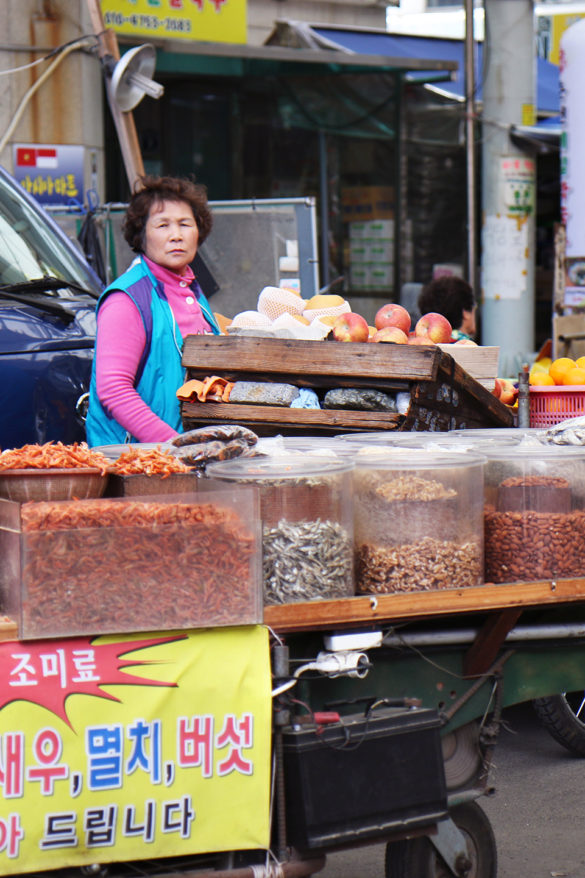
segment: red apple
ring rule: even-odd
[[[511,380],[507,379],[499,379],[502,384],[502,388],[500,396],[500,401],[507,405],[513,405],[516,399],[518,391]]]
[[[495,377],[495,382],[493,390],[491,392],[496,398],[500,398],[502,393],[503,383],[501,379]]]
[[[388,303],[381,307],[377,312],[375,318],[375,325],[378,330],[387,327],[398,327],[407,335],[411,327],[411,318],[409,312],[401,305],[394,303]]]
[[[464,346],[478,346],[476,342],[471,339],[460,339],[454,342],[455,345]]]
[[[386,326],[376,332],[371,340],[374,342],[387,342],[401,344],[406,344],[408,341],[408,337],[403,330],[396,326]]]
[[[415,336],[421,336],[428,335],[436,344],[445,343],[451,342],[452,329],[451,325],[447,319],[441,314],[434,312],[428,312],[419,319],[415,326]]]
[[[428,336],[423,335],[419,336],[412,335],[408,337],[407,342],[410,345],[429,345],[434,346],[435,342]]]
[[[369,328],[366,320],[359,314],[352,312],[348,312],[338,316],[333,324],[332,333],[333,338],[337,341],[348,342],[367,342],[369,337]]]

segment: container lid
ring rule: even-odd
[[[432,451],[421,448],[388,448],[379,450],[379,454],[369,449],[364,453],[358,453],[354,458],[356,468],[364,468],[395,470],[400,469],[435,470],[443,468],[459,468],[463,469],[479,465],[485,465],[487,458],[482,454],[473,452],[437,451]]]
[[[354,449],[348,444],[338,442],[334,436],[285,436],[279,435],[275,437],[260,437],[254,448],[257,453],[267,455],[271,457],[284,457],[312,455],[322,456],[333,461],[353,455]]]
[[[481,452],[489,460],[507,461],[532,460],[544,462],[551,461],[570,461],[574,462],[582,460],[585,462],[585,447],[565,446],[538,444],[534,445],[521,443],[510,447],[496,446],[489,447],[488,445],[482,447]]]
[[[142,450],[147,451],[158,450],[180,456],[181,450],[169,442],[161,442],[159,443],[129,443],[93,446],[92,451],[100,452],[109,459],[116,460],[125,452],[129,450]]]
[[[318,456],[312,457],[308,454],[301,457],[281,458],[283,457],[267,458],[238,459],[210,464],[206,467],[206,476],[233,481],[261,482],[265,480],[315,478],[350,471],[353,467],[352,461],[343,460],[330,461]]]

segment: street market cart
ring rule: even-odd
[[[543,576],[485,583],[473,553],[453,575],[447,554],[410,560],[391,594],[380,588],[353,594],[339,565],[339,535],[348,525],[346,483],[354,477],[345,463],[325,463],[284,474],[253,458],[248,463],[266,477],[264,486],[220,484],[217,471],[186,492],[45,501],[0,500],[1,586],[7,617],[0,629],[0,790],[0,854],[3,875],[78,869],[102,874],[190,874],[204,878],[270,878],[318,874],[329,852],[371,843],[387,843],[386,878],[438,878],[445,875],[496,878],[496,840],[477,800],[492,790],[491,760],[505,706],[585,687],[584,640],[585,576],[579,567],[548,570],[546,544],[531,543],[517,550],[518,560],[539,559]],[[440,504],[432,539],[446,545],[461,529],[468,544],[483,514],[483,494],[476,481],[481,465],[477,455],[416,459],[418,499]],[[325,551],[343,588],[334,596],[276,602],[266,589],[266,529],[279,530],[272,559],[285,593],[302,583],[318,589],[309,561]],[[461,386],[505,426],[509,411],[491,402],[443,353],[434,356],[446,380],[427,379],[435,388],[433,413],[458,417]],[[311,550],[305,567],[281,567],[288,541]],[[328,512],[317,531],[304,530],[292,511],[307,508]],[[363,473],[369,491],[389,465],[369,457]],[[289,527],[267,518],[265,498],[290,512]],[[403,485],[402,474],[388,471],[380,498],[391,500],[385,488]],[[401,507],[402,530],[416,529],[417,517]],[[403,391],[414,395],[412,374],[399,379],[380,376],[380,382],[404,380]],[[584,512],[571,507],[562,513],[574,529]],[[575,452],[571,480],[581,492],[580,460]],[[567,486],[554,481],[553,502],[564,503]],[[430,570],[442,585],[420,588]],[[422,479],[429,466],[441,489]],[[531,482],[523,497],[543,498]],[[462,493],[463,505],[455,503],[454,485]],[[505,502],[518,503],[512,490]]]

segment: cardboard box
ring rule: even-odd
[[[344,188],[341,193],[341,207],[343,221],[350,222],[355,220],[366,221],[378,219],[392,219],[394,214],[394,188],[390,186],[358,186]]]

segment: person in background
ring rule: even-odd
[[[455,276],[443,276],[433,280],[423,287],[418,300],[418,307],[421,315],[431,312],[442,314],[449,322],[453,328],[452,337],[453,341],[464,339],[474,339],[476,332],[476,304],[471,286],[462,278]]]
[[[97,334],[86,426],[87,441],[90,446],[131,442],[159,442],[172,440],[181,430],[180,406],[175,392],[185,381],[185,371],[181,364],[183,339],[189,334],[220,333],[216,320],[191,268],[198,247],[207,238],[212,226],[212,216],[204,187],[183,178],[143,176],[129,202],[123,225],[124,238],[137,256],[126,272],[107,287],[97,302]]]

